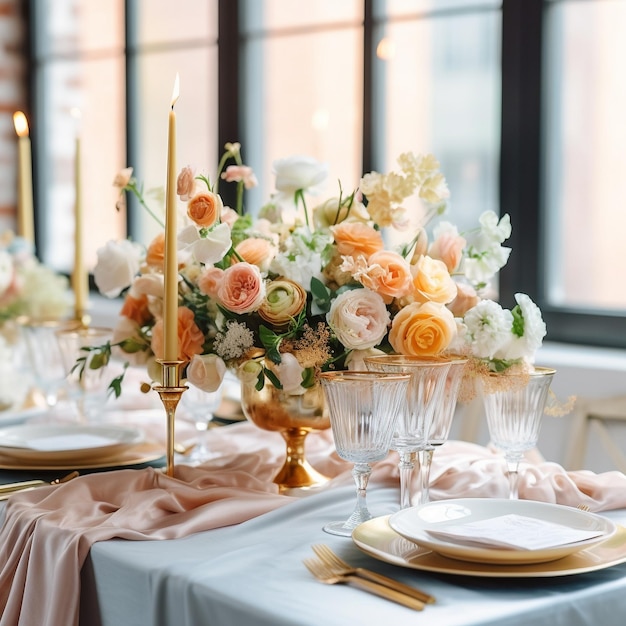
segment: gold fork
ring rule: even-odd
[[[578,505],[577,508],[578,509],[582,511],[588,512],[590,511],[590,507],[587,505],[582,503]]]
[[[417,599],[385,586],[366,579],[361,578],[355,575],[337,575],[321,561],[313,558],[303,560],[304,564],[317,579],[326,584],[339,584],[344,583],[349,584],[383,598],[397,603],[414,610],[423,610],[425,604]]]
[[[358,567],[354,567],[342,559],[327,546],[323,544],[316,544],[311,547],[316,555],[337,575],[355,575],[360,577],[383,585],[417,599],[424,603],[435,603],[435,598],[431,595],[420,590],[373,571]]]

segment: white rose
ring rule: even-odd
[[[214,354],[207,354],[203,355],[194,355],[191,360],[187,368],[187,378],[190,383],[199,389],[206,392],[214,392],[218,390],[223,380],[226,370],[226,366],[223,360],[218,356]]]
[[[106,242],[106,246],[97,250],[97,263],[94,269],[94,280],[100,292],[107,297],[116,297],[126,288],[130,286],[135,276],[139,271],[143,250],[141,246],[128,240]]]
[[[303,190],[313,194],[320,191],[319,187],[326,180],[328,173],[328,164],[319,162],[312,157],[304,156],[294,156],[278,160],[273,163],[273,171],[276,177],[275,185],[277,190],[285,194],[293,195],[296,191]]]
[[[328,324],[335,333],[340,342],[348,349],[355,350],[364,350],[375,346],[383,340],[391,319],[381,295],[366,289],[355,289],[340,294],[332,303],[327,316]]]

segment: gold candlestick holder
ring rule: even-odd
[[[180,385],[180,372],[181,366],[186,362],[180,361],[158,360],[162,368],[162,385],[154,387],[160,397],[166,411],[167,427],[166,460],[166,473],[169,477],[174,475],[174,450],[175,428],[175,420],[176,410],[181,398],[182,394],[188,387]]]

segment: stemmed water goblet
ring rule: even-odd
[[[391,444],[391,448],[399,453],[400,495],[400,507],[406,508],[411,506],[411,496],[410,485],[415,466],[415,454],[427,447],[437,408],[443,402],[446,380],[450,367],[450,361],[442,358],[401,355],[380,355],[365,358],[366,367],[372,371],[411,374],[411,381],[408,391],[408,402],[397,423]],[[429,484],[430,464],[419,468],[419,484]]]
[[[366,495],[367,486],[372,469],[371,464],[384,458],[388,455],[397,419],[407,400],[407,392],[410,376],[403,374],[356,371],[338,371],[319,374],[327,404],[336,451],[341,458],[354,464],[352,472],[356,485],[357,495],[355,508],[347,520],[328,523],[322,528],[328,533],[348,537],[359,524],[372,518],[367,506]]]
[[[430,496],[430,475],[434,451],[448,440],[449,435],[457,403],[460,388],[465,372],[468,359],[460,356],[452,355],[446,355],[446,359],[450,359],[450,367],[446,377],[444,390],[442,399],[436,406],[430,431],[425,442],[425,446],[418,452],[420,468],[420,494],[418,504],[425,504],[429,502]]]
[[[538,440],[542,417],[550,386],[556,369],[538,367],[530,372],[516,373],[490,373],[479,378],[479,386],[483,400],[491,442],[503,452],[507,465],[507,472],[509,480],[509,497],[515,500],[518,496],[519,465],[526,451],[536,446]]]
[[[207,445],[207,433],[210,423],[213,419],[214,413],[220,405],[222,400],[222,391],[221,386],[217,391],[209,392],[203,390],[189,383],[186,390],[181,397],[181,402],[182,414],[186,414],[187,418],[193,422],[198,434],[198,443],[187,458],[184,464],[198,465],[216,456],[216,453],[210,450]]]

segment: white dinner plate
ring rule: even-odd
[[[591,513],[566,506],[527,500],[468,498],[432,502],[425,505],[401,510],[389,518],[389,526],[402,537],[447,557],[472,562],[494,564],[527,564],[547,562],[559,559],[604,541],[617,531],[615,524],[609,520]],[[562,526],[564,534],[569,528],[588,532],[595,535],[587,539],[535,549],[507,548],[472,543],[467,545],[456,540],[445,538],[431,533],[487,520],[497,520],[512,514],[551,524]]]
[[[556,560],[542,563],[526,564],[499,564],[479,563],[449,558],[407,540],[393,530],[388,524],[389,516],[382,516],[362,523],[353,531],[352,539],[356,546],[370,556],[384,562],[402,567],[441,574],[493,578],[544,578],[576,575],[596,571],[626,563],[626,528],[618,527],[617,532],[605,541]]]
[[[96,462],[112,457],[142,441],[145,435],[138,429],[113,425],[37,424],[8,427],[0,430],[0,455],[6,459],[12,459],[23,463],[48,464],[56,465],[70,463]]]

